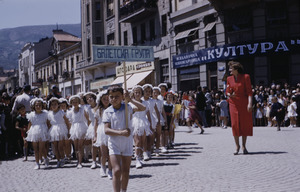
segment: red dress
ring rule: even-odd
[[[235,92],[236,96],[228,99],[231,119],[231,121],[233,136],[252,136],[253,134],[253,129],[252,112],[248,112],[247,108],[248,104],[248,96],[252,96],[252,92],[250,76],[247,74],[238,74],[237,79],[236,81],[234,77],[235,76],[229,76],[227,79],[227,85],[226,94]]]

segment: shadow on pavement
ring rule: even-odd
[[[137,175],[130,175],[129,177],[130,179],[141,178],[148,178],[152,177],[152,175],[146,174],[139,174]]]
[[[176,143],[175,146],[188,145],[198,145],[198,143]]]
[[[275,154],[273,155],[279,154],[283,154],[288,152],[280,151],[275,152],[277,151],[262,151],[260,152],[250,152],[246,155],[258,155],[271,154]]]
[[[176,166],[180,164],[178,163],[150,163],[148,164],[144,164],[143,167],[153,167],[168,166]]]

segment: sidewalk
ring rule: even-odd
[[[226,129],[222,129],[218,127],[206,128],[204,134],[200,135],[200,129],[193,128],[194,132],[190,133],[186,133],[188,127],[178,127],[176,130],[175,141],[176,145],[174,149],[159,157],[153,157],[150,161],[146,162],[142,169],[135,169],[135,161],[132,161],[128,191],[158,191],[162,192],[169,191],[175,192],[190,191],[225,191],[257,191],[261,192],[270,191],[300,191],[300,128],[283,128],[279,132],[273,127],[254,127],[254,136],[248,138],[248,147],[249,155],[233,155],[235,148],[233,137],[231,132],[231,128]],[[22,162],[22,158],[11,161],[3,161],[0,165],[0,191],[53,191],[57,192],[64,191],[97,191],[108,192],[113,191],[112,186],[112,181],[107,178],[100,178],[100,169],[92,170],[89,168],[92,162],[85,164],[83,169],[76,169],[75,160],[72,164],[68,164],[63,168],[56,169],[56,161],[51,162],[52,167],[48,169],[44,170],[42,165],[40,170],[33,170],[34,164],[34,157],[30,156],[28,162]]]

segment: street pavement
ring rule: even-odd
[[[254,137],[248,137],[248,155],[243,155],[241,151],[239,155],[233,155],[235,148],[231,128],[225,129],[218,127],[206,128],[203,135],[199,134],[200,128],[193,128],[193,133],[187,133],[188,128],[179,126],[176,130],[175,140],[176,146],[166,154],[153,158],[145,163],[143,169],[136,169],[134,159],[132,162],[132,167],[130,171],[130,179],[127,191],[141,192],[145,191],[174,192],[192,191],[225,192],[231,191],[276,192],[287,191],[300,192],[300,128],[282,128],[282,131],[276,131],[276,127],[254,127]],[[104,192],[108,192],[113,191],[112,186],[112,181],[107,178],[100,178],[100,169],[90,170],[91,163],[86,163],[82,169],[76,169],[76,161],[70,164],[66,164],[64,168],[56,168],[56,161],[52,159],[50,168],[46,169],[34,170],[34,157],[30,156],[28,162],[22,162],[21,158],[16,160],[2,161],[0,165],[0,192],[21,191],[40,192],[53,191],[57,192],[64,191],[70,191],[75,192],[79,191]]]

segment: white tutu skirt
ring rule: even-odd
[[[104,125],[102,122],[99,126],[98,124],[97,135],[97,139],[95,143],[94,144],[95,147],[100,147],[102,145],[108,146],[108,135],[105,134]]]
[[[55,125],[51,125],[53,126],[51,127],[49,132],[50,136],[50,141],[59,141],[63,140],[68,139],[68,130],[66,124],[59,124]]]
[[[144,135],[145,132],[146,134],[146,136],[148,136],[152,134],[152,132],[150,128],[150,124],[147,118],[142,118],[144,119],[140,118],[134,117],[132,119],[132,127],[134,128],[133,135],[137,135],[140,136]]]
[[[92,140],[94,137],[94,124],[92,123],[91,122],[87,130],[85,137],[86,140]]]
[[[34,142],[47,141],[49,140],[49,135],[48,128],[46,124],[41,124],[43,125],[32,125],[30,129],[29,130],[28,132],[27,130],[27,135],[26,140],[30,142]]]
[[[85,122],[79,122],[81,123],[76,123],[72,124],[71,128],[70,129],[70,138],[71,140],[80,139],[84,139],[87,131],[88,127]]]

